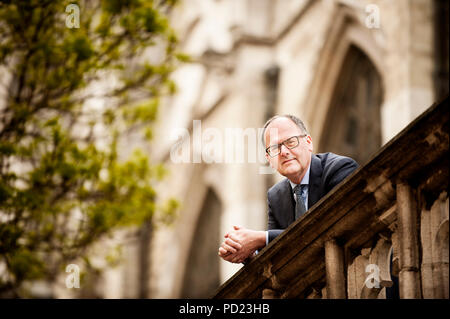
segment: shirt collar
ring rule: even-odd
[[[310,171],[311,162],[309,165],[306,173],[302,179],[300,183],[302,185],[309,185],[309,181]],[[293,190],[295,186],[297,186],[298,185],[289,180],[290,184],[292,188]]]

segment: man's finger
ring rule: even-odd
[[[231,261],[229,259],[233,258],[235,254],[232,253],[228,251],[221,247],[220,249],[219,247],[219,253],[218,253],[220,257],[227,261]]]
[[[236,248],[233,247],[229,245],[225,242],[223,242],[221,246],[221,247],[227,251],[232,253],[236,253],[237,252]]]
[[[235,255],[232,254],[222,257],[225,261],[232,262],[232,261],[234,257],[234,256]]]
[[[231,238],[228,238],[223,242],[229,245],[230,246],[231,246],[237,250],[241,249],[242,247],[242,246],[238,241]]]
[[[229,252],[225,249],[223,247],[219,247],[219,256],[223,257],[230,254],[230,252]]]
[[[238,248],[239,250],[241,246],[242,248],[242,243],[241,245],[242,240],[235,234],[231,233],[233,234],[230,234],[227,240],[230,240],[236,243],[239,243],[240,247]]]

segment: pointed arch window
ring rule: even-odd
[[[369,58],[359,49],[355,46],[351,46],[348,51],[343,64],[334,89],[328,113],[326,118],[322,136],[319,145],[319,152],[331,152],[352,157],[362,165],[381,147],[381,119],[380,108],[382,100],[382,86],[379,74]]]

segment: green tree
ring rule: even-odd
[[[168,76],[183,56],[176,52],[177,39],[168,22],[168,17],[177,0],[129,0],[79,1],[68,7],[74,1],[52,0],[0,1],[0,136],[0,266],[5,270],[0,273],[0,296],[20,296],[24,282],[39,279],[52,280],[71,261],[84,256],[93,243],[118,228],[155,221],[155,213],[160,212],[164,221],[172,218],[178,202],[172,199],[158,206],[154,184],[163,177],[165,171],[161,165],[154,163],[141,150],[123,155],[120,149],[131,133],[145,147],[151,138],[151,127],[156,119],[160,98],[175,91],[175,87]]]

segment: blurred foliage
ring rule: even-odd
[[[103,237],[119,227],[136,225],[155,220],[155,213],[161,212],[161,223],[172,220],[178,203],[172,199],[158,207],[154,184],[163,178],[165,171],[161,165],[150,162],[144,151],[125,151],[130,135],[146,144],[152,136],[152,123],[156,120],[160,98],[175,92],[175,86],[169,77],[175,66],[188,58],[176,50],[177,39],[169,24],[168,17],[176,0],[101,0],[71,1],[24,0],[20,1],[0,1],[0,72],[2,89],[6,93],[0,96],[0,262],[7,269],[0,274],[0,295],[20,296],[20,287],[23,282],[37,279],[54,280],[59,271],[72,260],[85,258],[89,247]],[[79,27],[68,27],[78,17],[66,8],[74,2],[79,10]]]

